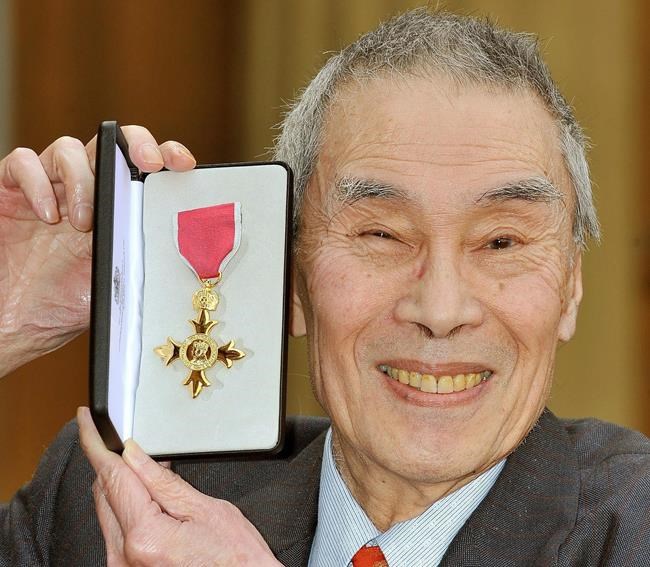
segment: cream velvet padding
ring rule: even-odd
[[[160,172],[147,176],[144,185],[143,223],[144,231],[144,274],[141,359],[133,423],[133,438],[151,455],[270,449],[278,443],[282,389],[281,363],[282,355],[285,248],[287,171],[278,164],[199,169],[184,173]],[[196,316],[191,303],[192,293],[201,286],[195,275],[180,258],[173,237],[173,217],[176,212],[235,201],[241,202],[242,232],[240,250],[226,267],[221,283],[215,288],[221,300],[211,317],[219,322],[210,333],[220,346],[234,338],[236,347],[246,354],[229,369],[219,362],[205,373],[212,384],[193,400],[189,386],[182,386],[189,371],[179,360],[166,367],[153,349],[165,343],[168,336],[180,343],[195,331],[188,321]]]

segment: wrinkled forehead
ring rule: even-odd
[[[330,106],[324,125],[321,149],[316,169],[317,175],[330,180],[325,186],[333,190],[340,179],[364,177],[399,185],[429,186],[457,193],[460,189],[477,192],[494,186],[532,178],[546,179],[571,200],[570,185],[559,143],[558,129],[551,115],[533,93],[522,89],[509,90],[481,85],[459,85],[443,78],[426,77],[388,78],[385,77],[342,86]]]

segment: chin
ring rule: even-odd
[[[374,460],[392,473],[415,482],[424,483],[450,482],[464,479],[487,469],[501,460],[502,456],[500,452],[493,452],[494,441],[484,438],[477,438],[471,430],[456,431],[452,432],[431,428],[435,433],[425,435],[409,426],[402,429],[401,433],[393,429],[394,434],[390,439],[377,439],[373,445]],[[467,444],[467,436],[473,437],[473,443]]]

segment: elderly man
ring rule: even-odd
[[[68,425],[47,453],[33,480],[1,513],[0,561],[9,564],[109,564],[198,565],[576,565],[646,565],[650,560],[650,442],[642,435],[592,420],[561,421],[544,409],[551,383],[557,346],[573,337],[581,294],[581,254],[588,238],[598,238],[582,131],[539,56],[533,39],[469,18],[417,9],[382,25],[330,59],[287,115],[276,154],[292,166],[296,177],[295,258],[292,334],[308,336],[313,390],[332,422],[303,418],[290,421],[286,453],[276,460],[172,465],[175,474],[151,461],[131,440],[121,457],[106,451],[85,408],[78,413],[82,454],[75,424]],[[24,361],[26,354],[54,349],[87,325],[88,237],[94,146],[63,138],[39,156],[19,149],[2,161],[1,233],[5,238],[2,325],[5,371]],[[173,141],[158,146],[146,129],[127,128],[133,160],[145,171],[192,168],[194,161],[186,149]]]

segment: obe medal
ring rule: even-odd
[[[180,212],[175,215],[174,220],[175,241],[181,258],[196,275],[202,287],[193,293],[192,305],[198,314],[188,322],[193,326],[194,332],[181,343],[168,336],[167,343],[154,349],[155,353],[161,357],[166,366],[180,359],[189,372],[183,384],[191,387],[192,398],[196,398],[204,387],[210,387],[210,382],[205,373],[219,361],[228,369],[232,367],[233,362],[244,357],[245,353],[236,348],[234,339],[221,346],[210,334],[219,321],[211,319],[210,312],[216,310],[220,299],[214,289],[221,281],[223,272],[227,264],[237,252],[241,237],[241,204],[237,202]]]

